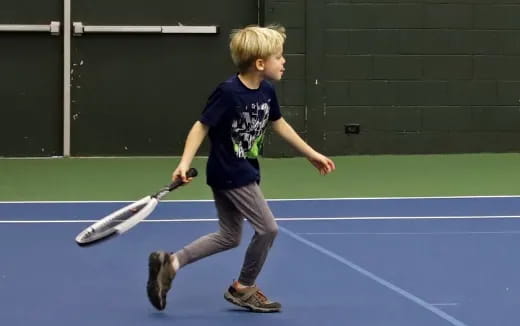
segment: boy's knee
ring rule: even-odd
[[[231,248],[235,248],[239,246],[240,244],[240,238],[234,238],[230,241],[229,246],[230,250]]]
[[[223,235],[224,239],[225,247],[228,249],[230,249],[238,247],[240,244],[241,237],[240,234],[236,235],[232,235],[228,234],[227,235]]]
[[[273,239],[277,236],[278,232],[278,227],[275,223],[274,225],[270,225],[270,226],[266,228],[262,234],[264,236],[267,238],[269,238]]]

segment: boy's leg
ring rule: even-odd
[[[150,254],[149,261],[149,276],[147,286],[148,297],[153,306],[160,310],[164,309],[166,305],[166,297],[167,293],[171,287],[171,283],[178,269],[185,265],[196,261],[207,256],[238,246],[240,242],[243,220],[243,216],[235,209],[233,204],[224,196],[214,190],[214,197],[219,219],[219,231],[211,234],[206,235],[194,241],[174,254],[170,254],[165,252],[154,252]]]
[[[180,267],[194,262],[200,259],[225,250],[237,247],[240,243],[242,232],[242,228],[244,216],[237,210],[229,199],[218,190],[213,190],[214,199],[219,219],[219,231],[206,235],[194,241],[174,254],[178,258]]]
[[[259,186],[255,183],[247,186],[230,190],[226,190],[226,194],[236,208],[251,224],[255,231],[255,233],[247,249],[244,261],[238,281],[243,285],[250,286],[254,285],[255,281],[263,266],[269,251],[278,232],[278,226]]]
[[[244,187],[224,191],[226,195],[234,205],[239,212],[246,217],[253,227],[255,232],[247,250],[239,278],[228,290],[224,296],[228,301],[256,312],[276,312],[281,310],[281,303],[270,301],[254,283],[263,266],[269,251],[278,232],[278,227],[271,211],[258,185],[255,183]]]

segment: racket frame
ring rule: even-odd
[[[161,198],[171,191],[183,185],[182,180],[177,179],[168,186],[163,188],[158,192],[152,195],[146,196],[139,200],[121,208],[114,212],[104,217],[88,227],[78,234],[75,239],[76,243],[81,246],[86,246],[126,232],[152,213]],[[122,215],[126,215],[130,211],[140,207],[140,209],[122,222],[102,232],[98,231],[104,226],[112,222]],[[192,168],[186,173],[186,177],[196,177],[198,173],[196,169]]]
[[[78,245],[82,246],[90,244],[115,235],[124,233],[150,214],[158,203],[157,199],[150,196],[146,196],[139,200],[121,208],[106,216],[91,225],[78,234],[75,240]],[[132,216],[123,222],[102,232],[99,231],[103,226],[115,220],[124,213],[142,206],[144,206]]]

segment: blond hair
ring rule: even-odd
[[[231,33],[230,50],[233,62],[238,68],[241,73],[247,70],[256,59],[266,59],[270,56],[283,50],[283,46],[286,36],[284,27],[279,25],[270,25],[266,27],[261,27],[256,25],[252,25],[241,29],[235,30]]]

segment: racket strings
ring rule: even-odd
[[[183,185],[182,181],[176,180],[169,185],[162,188],[156,194],[147,196],[138,201],[124,207],[104,217],[82,231],[76,238],[76,242],[81,246],[85,246],[103,239],[106,239],[115,235],[124,233],[136,225],[142,220],[151,214],[154,209],[161,198],[171,191]],[[191,177],[197,176],[197,170],[193,168],[186,172],[186,176]]]
[[[143,204],[130,209],[125,211],[120,214],[115,216],[111,219],[105,221],[101,223],[96,227],[93,227],[88,230],[82,238],[83,239],[87,239],[99,233],[102,233],[113,228],[118,225],[125,221],[126,221],[140,211],[147,204]]]

